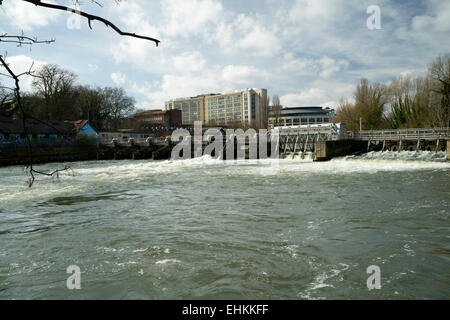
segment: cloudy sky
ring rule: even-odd
[[[227,92],[251,87],[268,89],[269,95],[278,94],[284,106],[320,105],[336,107],[341,97],[351,98],[354,88],[361,77],[368,78],[371,82],[388,81],[401,74],[421,74],[426,70],[429,63],[438,56],[449,53],[450,33],[450,2],[438,0],[419,1],[345,0],[127,0],[118,5],[112,0],[101,0],[103,7],[90,4],[88,0],[83,1],[81,10],[100,15],[108,19],[124,30],[158,38],[162,41],[159,47],[148,41],[122,37],[98,22],[93,22],[91,31],[86,22],[69,13],[39,8],[19,0],[4,0],[0,8],[0,32],[12,35],[22,33],[44,39],[57,39],[53,44],[19,48],[12,44],[0,43],[1,54],[7,52],[8,60],[17,72],[27,70],[33,61],[37,67],[45,63],[56,64],[75,73],[82,84],[124,87],[129,95],[134,96],[140,109],[161,109],[165,100],[211,92]],[[367,7],[377,5],[381,11],[381,29],[369,29]],[[47,1],[67,5],[72,1],[58,0]],[[23,79],[23,85],[29,89],[30,80]]]

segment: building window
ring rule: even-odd
[[[252,120],[256,120],[256,96],[257,95],[253,94],[251,96],[251,118]]]
[[[235,106],[238,105],[240,106],[241,104],[241,94],[237,94],[239,95],[235,95],[234,98],[234,104]]]
[[[323,119],[321,118],[317,118],[317,123],[322,123],[323,121]]]
[[[307,123],[307,118],[301,118],[301,123]]]

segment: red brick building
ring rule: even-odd
[[[151,110],[136,114],[134,118],[139,121],[143,122],[150,125],[171,127],[172,126],[178,126],[182,124],[182,114],[181,110]]]

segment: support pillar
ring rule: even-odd
[[[293,155],[292,153],[292,158],[294,159],[297,146],[298,141],[299,139],[299,135],[297,135],[294,146]]]
[[[309,137],[309,135],[307,135],[306,141],[305,143],[303,152],[301,157],[303,160],[307,149],[307,148]]]
[[[285,144],[284,148],[283,157],[285,156],[287,149],[289,138],[289,136],[287,136],[285,140]]]
[[[446,152],[447,154],[447,160],[450,161],[450,140],[447,140]]]

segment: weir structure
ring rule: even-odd
[[[313,161],[326,161],[336,157],[360,154],[372,151],[417,151],[421,150],[436,151],[447,151],[447,160],[450,160],[450,128],[430,128],[371,131],[347,132],[345,123],[326,123],[328,124],[305,125],[278,127],[271,130],[278,130],[280,158],[293,158],[297,157],[304,158],[308,154],[312,155]],[[172,149],[175,143],[168,137],[164,139],[157,138],[149,139],[131,139],[127,141],[121,141],[101,140],[97,156],[99,160],[115,159],[148,159],[161,160],[170,158]],[[202,151],[207,147],[208,141],[202,140]],[[224,151],[226,150],[228,141],[223,139]],[[230,160],[226,158],[223,151],[221,159]],[[246,146],[246,158],[248,158],[248,146]],[[271,150],[269,143],[266,150]],[[194,150],[194,144],[191,149]]]
[[[299,156],[304,158],[306,152],[312,153],[314,161],[324,161],[329,160],[335,157],[358,154],[373,151],[416,151],[423,150],[439,152],[447,150],[447,160],[450,160],[450,128],[429,128],[394,130],[347,132],[344,124],[322,124],[322,125],[278,127],[280,139],[280,151],[282,158]]]
[[[328,123],[324,124],[278,127],[271,130],[277,130],[278,140],[278,150],[281,158],[304,158],[307,154],[312,155],[313,161],[326,161],[336,157],[360,154],[372,151],[404,151],[425,150],[438,152],[446,150],[446,157],[450,162],[450,128],[430,128],[395,130],[347,132],[345,124],[338,124]],[[100,138],[98,145],[93,145],[52,148],[33,148],[33,163],[78,161],[93,160],[149,159],[158,160],[170,159],[172,155],[172,150],[177,143],[169,137],[155,137],[122,139],[106,139]],[[23,164],[27,164],[29,160],[29,155],[26,149],[11,148],[5,149],[0,149],[0,166]],[[256,134],[258,145],[258,158],[260,154],[261,143],[267,143],[267,155],[270,156],[271,150],[270,137],[263,139]],[[223,150],[226,150],[231,141],[223,139]],[[245,159],[249,159],[249,148],[247,144],[244,151]],[[208,146],[209,142],[204,140],[202,135],[202,151]],[[224,152],[218,152],[222,159],[228,160]],[[235,149],[234,158],[237,158],[236,140],[234,139],[234,145]],[[193,144],[192,150],[196,149]],[[191,157],[195,156],[193,151]]]

